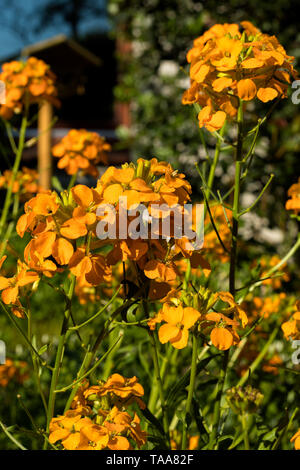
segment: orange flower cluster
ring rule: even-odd
[[[147,281],[150,286],[149,297],[160,298],[165,295],[179,274],[176,264],[180,259],[189,259],[193,268],[201,266],[205,270],[210,269],[208,264],[186,238],[163,237],[163,213],[155,214],[150,202],[169,205],[177,204],[181,208],[190,198],[191,188],[183,175],[174,171],[170,164],[153,159],[149,162],[140,159],[137,165],[127,164],[120,169],[109,167],[99,180],[95,189],[82,185],[77,185],[69,191],[64,191],[59,195],[55,192],[41,192],[24,204],[25,213],[18,220],[16,230],[21,238],[27,231],[32,236],[24,251],[24,263],[20,263],[20,271],[25,280],[19,281],[19,275],[11,281],[2,280],[2,291],[10,286],[14,288],[13,295],[4,294],[7,303],[14,303],[20,282],[36,282],[39,273],[51,278],[55,273],[68,269],[77,279],[77,291],[81,293],[110,280],[112,267],[121,261],[133,263],[134,269],[138,268],[141,284]],[[123,239],[117,232],[114,237],[102,240],[97,239],[97,224],[106,217],[97,214],[97,206],[110,204],[118,215],[121,209],[119,199],[121,195],[127,197],[128,206],[137,205],[142,202],[148,209],[151,216],[147,222],[147,233],[149,238],[132,239],[129,228],[132,218],[126,208],[127,231]],[[151,221],[156,217],[159,223],[158,227],[157,238],[151,238]],[[171,233],[174,228],[174,219],[170,223]],[[98,252],[107,246],[111,251]]]
[[[67,266],[76,277],[79,283],[82,277],[82,282],[92,285],[99,285],[102,281],[110,281],[110,270],[104,257],[98,253],[91,253],[89,249],[89,240],[95,230],[96,220],[96,206],[99,201],[99,196],[96,191],[83,185],[76,185],[71,191],[62,193],[60,198],[56,192],[39,194],[25,203],[25,214],[19,218],[16,229],[19,236],[23,237],[25,232],[30,232],[32,238],[24,250],[24,258],[29,269],[49,277],[62,270]],[[85,240],[80,246],[75,244],[78,239]]]
[[[11,305],[12,311],[17,317],[22,318],[24,317],[24,311],[19,299],[20,289],[39,280],[39,276],[36,272],[29,270],[28,266],[24,263],[18,260],[17,270],[17,274],[11,277],[0,276],[0,284],[1,298],[3,302],[7,305]],[[3,256],[0,261],[0,268],[1,268],[7,256]]]
[[[2,73],[0,73],[0,79],[5,83],[6,91],[6,103],[0,106],[0,116],[8,120],[15,114],[20,114],[25,106],[45,100],[50,102],[57,106],[59,106],[55,84],[56,77],[51,71],[49,66],[43,61],[34,57],[30,57],[25,61],[14,61],[2,64]]]
[[[113,249],[108,255],[107,259],[110,265],[114,265],[120,260],[124,261],[129,260],[134,261],[145,277],[155,282],[155,288],[162,287],[166,283],[172,283],[179,274],[175,263],[181,258],[189,258],[193,267],[202,266],[207,269],[208,265],[198,251],[193,249],[186,237],[180,238],[173,238],[175,217],[172,211],[169,219],[170,237],[165,236],[163,221],[169,214],[154,208],[164,204],[168,209],[177,206],[183,213],[183,205],[190,200],[191,188],[184,175],[176,172],[168,162],[160,162],[154,158],[150,161],[139,159],[137,164],[124,165],[120,170],[110,166],[99,180],[97,186],[97,191],[101,198],[101,203],[115,206],[117,218],[111,221],[112,225],[121,218],[120,214],[125,210],[143,204],[147,209],[150,218],[146,221],[144,226],[145,236],[135,239],[130,238],[130,222],[134,219],[127,213],[127,223],[128,231],[120,237],[121,228],[117,225],[116,238],[113,242]],[[120,197],[127,198],[127,206],[123,208]],[[154,226],[156,238],[152,236],[151,232]]]
[[[256,97],[264,103],[277,98],[286,98],[290,77],[296,78],[297,74],[292,65],[294,58],[288,55],[275,36],[264,34],[248,21],[242,21],[242,33],[238,24],[217,24],[212,27],[201,36],[194,40],[193,48],[188,51],[187,60],[190,64],[190,75],[191,83],[190,87],[184,94],[182,100],[183,104],[198,103],[202,108],[198,116],[200,127],[206,127],[211,133],[222,128],[226,118],[235,118],[239,104],[239,98],[245,101],[250,101]]]
[[[21,202],[28,200],[32,195],[42,191],[38,183],[39,176],[36,170],[25,167],[23,167],[17,174],[16,178],[13,184],[12,191],[14,193],[19,193]],[[6,169],[0,177],[0,188],[4,188],[6,189],[11,185],[12,171]]]
[[[24,381],[28,378],[27,363],[23,361],[14,361],[7,357],[5,364],[0,365],[0,387],[5,387],[12,381],[15,383],[23,384]]]
[[[99,385],[89,387],[88,381],[79,388],[71,406],[71,410],[67,411],[64,415],[51,419],[49,441],[53,444],[60,441],[64,449],[69,450],[130,450],[135,445],[139,448],[146,443],[146,433],[140,428],[140,419],[135,412],[133,418],[125,409],[135,401],[144,409],[145,406],[140,397],[144,395],[143,387],[138,382],[136,376],[128,379],[114,373],[106,382],[99,382]]]
[[[296,301],[296,310],[293,314],[291,319],[286,322],[283,323],[281,327],[284,334],[284,336],[288,341],[291,337],[294,340],[300,340],[300,301]]]
[[[101,162],[107,165],[107,157],[106,152],[111,151],[111,146],[106,142],[105,138],[99,135],[95,132],[91,132],[84,129],[77,130],[72,128],[68,133],[60,142],[55,145],[52,149],[53,156],[59,158],[58,165],[57,165],[59,169],[63,169],[70,175],[74,175],[80,170],[82,174],[90,174],[96,178],[99,174],[96,165]]]
[[[240,340],[237,330],[240,325],[244,328],[248,322],[248,318],[246,313],[240,305],[236,303],[232,295],[228,292],[219,292],[215,294],[214,302],[218,300],[228,305],[224,308],[220,309],[220,313],[214,311],[206,313],[202,327],[205,334],[210,330],[210,339],[213,345],[220,350],[227,350],[232,346],[238,344]]]
[[[290,187],[288,191],[288,195],[290,198],[286,203],[286,210],[293,210],[295,214],[298,214],[300,210],[300,178],[299,176],[298,181],[298,182],[294,184]]]
[[[277,313],[283,308],[285,299],[286,300],[286,293],[278,293],[280,294],[275,294],[271,296],[261,297],[256,296],[251,299],[251,302],[245,301],[243,305],[247,306],[248,316],[252,320],[254,321],[261,316],[265,318],[269,318],[272,314]]]
[[[149,320],[148,325],[153,331],[157,323],[165,322],[159,329],[158,333],[159,339],[162,344],[169,342],[177,349],[181,349],[187,346],[189,335],[189,330],[197,324],[199,329],[205,334],[209,334],[212,344],[220,350],[226,350],[239,343],[239,336],[236,329],[240,326],[245,327],[249,321],[246,313],[240,305],[235,302],[233,296],[228,292],[209,293],[206,297],[205,307],[199,306],[199,310],[191,307],[185,307],[173,290],[165,298],[161,300],[164,302],[162,308],[155,317]],[[210,311],[218,300],[228,305],[222,309],[222,313]],[[233,319],[228,316],[233,316]]]

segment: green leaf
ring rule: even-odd
[[[146,407],[145,409],[141,409],[141,411],[144,416],[159,432],[164,438],[165,436],[164,430],[159,420],[152,414],[150,410]]]
[[[41,355],[47,351],[48,350],[49,344],[46,344],[42,346],[38,351],[39,355]]]
[[[259,445],[258,450],[270,450],[272,446],[276,439],[276,429],[274,429],[265,434],[260,444]]]
[[[53,176],[51,179],[51,181],[53,188],[57,190],[58,192],[62,192],[63,190],[63,188],[60,182],[56,176]]]

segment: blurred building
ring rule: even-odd
[[[115,129],[120,125],[129,125],[129,109],[121,103],[115,103],[113,95],[113,89],[117,80],[117,70],[115,48],[115,41],[102,34],[94,34],[86,37],[83,43],[79,43],[63,34],[59,34],[47,40],[35,43],[24,48],[17,57],[10,57],[1,62],[5,62],[22,57],[34,56],[43,60],[48,64],[57,77],[58,96],[61,102],[61,108],[53,110],[57,119],[49,135],[49,147],[51,147],[66,134],[72,128],[78,129],[83,128],[97,132],[106,138],[112,145],[113,150],[109,155],[109,164],[121,164],[129,159],[128,149],[118,149],[117,140]],[[30,166],[36,166],[37,153],[41,151],[36,145],[25,150],[23,160],[23,164]],[[27,138],[37,136],[37,127],[29,128]],[[45,116],[43,120],[52,118]],[[48,146],[47,141],[43,148],[45,153],[45,145]]]

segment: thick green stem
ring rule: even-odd
[[[243,432],[244,446],[244,450],[250,450],[249,440],[248,433],[247,418],[247,414],[243,412],[241,416],[241,419]]]
[[[205,192],[206,197],[207,201],[209,201],[210,195],[210,193],[212,189],[215,176],[215,173],[217,165],[219,160],[221,145],[221,140],[218,140],[216,144],[215,152],[212,164],[211,163],[207,184],[207,188]],[[226,123],[225,123],[220,131],[220,135],[223,136],[225,131]]]
[[[240,99],[237,122],[238,126],[238,138],[236,150],[235,165],[235,176],[234,195],[232,213],[233,220],[232,225],[232,232],[230,258],[229,281],[229,290],[232,295],[235,296],[235,279],[237,250],[237,243],[239,220],[240,183],[241,175],[241,165],[243,150],[243,103]],[[217,437],[221,414],[221,404],[228,365],[229,357],[229,350],[224,352],[222,367],[219,374],[219,378],[216,389],[217,393],[215,403],[213,417],[212,430],[209,442],[208,449],[212,449],[217,447]]]
[[[197,339],[195,334],[193,334],[193,341],[192,360],[190,376],[190,380],[187,400],[186,403],[184,418],[182,438],[182,444],[181,449],[186,451],[187,447],[187,434],[188,426],[186,420],[188,419],[191,412],[193,394],[194,392],[196,378],[197,366]]]

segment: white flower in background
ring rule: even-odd
[[[186,89],[190,87],[190,81],[189,77],[184,77],[182,78],[177,81],[177,85],[179,88]]]
[[[282,243],[284,239],[284,232],[278,228],[270,228],[264,227],[261,231],[258,237],[259,241],[268,243],[272,245],[278,245]]]
[[[162,60],[160,63],[158,70],[158,74],[161,76],[169,77],[173,77],[177,75],[179,71],[179,64],[172,60]]]
[[[133,41],[132,44],[132,48],[133,56],[136,58],[138,58],[145,54],[145,53],[149,47],[149,43],[140,41]]]
[[[242,224],[240,228],[239,232],[241,236],[244,240],[254,239],[261,243],[267,243],[271,245],[278,245],[282,243],[284,239],[284,232],[277,227],[271,229],[268,225],[268,219],[264,217],[261,217],[254,213],[249,212],[243,215],[242,219]]]

